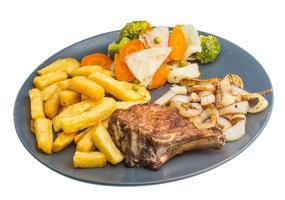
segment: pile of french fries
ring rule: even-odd
[[[49,154],[61,151],[73,142],[76,144],[76,151],[73,158],[73,167],[78,168],[105,167],[107,161],[114,165],[119,163],[123,160],[123,156],[117,148],[107,130],[108,120],[111,114],[118,108],[126,109],[132,105],[142,103],[149,102],[151,97],[147,89],[138,85],[126,82],[119,81],[114,78],[111,71],[100,66],[91,65],[87,66],[80,66],[80,64],[75,58],[59,59],[38,71],[38,75],[33,80],[35,87],[29,90],[29,94],[31,106],[31,130],[35,134],[37,146],[42,152]],[[109,93],[109,98],[104,95]]]

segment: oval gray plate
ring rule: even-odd
[[[48,167],[59,173],[74,179],[91,183],[111,185],[141,185],[162,183],[189,177],[212,169],[224,163],[237,155],[252,143],[261,132],[268,120],[272,111],[273,99],[272,93],[266,97],[269,103],[268,108],[263,112],[256,114],[249,114],[247,118],[246,131],[246,135],[236,142],[228,142],[222,150],[200,150],[188,152],[175,157],[169,161],[158,171],[153,171],[142,168],[127,168],[122,163],[116,166],[108,164],[106,168],[84,169],[74,169],[72,166],[72,159],[75,149],[73,145],[58,153],[51,155],[47,155],[41,152],[37,149],[34,136],[30,131],[30,127],[29,123],[30,117],[30,107],[28,95],[29,88],[33,87],[32,80],[36,75],[38,70],[57,59],[67,57],[73,57],[79,60],[85,55],[97,52],[106,52],[107,45],[117,39],[119,31],[114,31],[89,38],[66,48],[52,56],[34,70],[24,83],[21,88],[16,99],[14,110],[14,122],[17,133],[21,141],[25,147],[35,158]],[[205,65],[200,65],[201,79],[217,76],[223,76],[229,73],[235,73],[241,76],[245,83],[245,89],[249,91],[259,91],[272,87],[270,80],[263,68],[250,54],[236,45],[224,39],[219,37],[222,49],[221,53],[217,59],[213,63]],[[163,94],[169,89],[168,85],[163,87],[152,92],[152,100],[156,99]],[[202,32],[200,34],[208,34]]]

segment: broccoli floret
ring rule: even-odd
[[[200,38],[202,50],[200,53],[196,53],[195,52],[194,57],[198,60],[203,64],[209,63],[214,61],[219,54],[221,49],[220,43],[216,37],[211,35],[205,36],[201,35]]]
[[[124,37],[119,41],[121,42],[117,43],[113,42],[114,43],[109,44],[108,49],[109,55],[112,57],[114,57],[115,54],[119,52],[122,47],[130,41],[130,39],[126,37]]]
[[[132,21],[134,22],[127,23],[123,28],[120,33],[119,40],[117,41],[121,41],[122,38],[127,37],[130,39],[138,39],[140,34],[142,31],[146,31],[147,29],[152,27],[150,23],[146,21]]]

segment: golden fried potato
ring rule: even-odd
[[[66,132],[72,132],[76,131],[81,130],[88,127],[99,124],[99,122],[108,118],[113,112],[116,108],[116,103],[114,99],[106,97],[91,109],[81,114],[69,117],[64,117],[61,119],[61,123],[62,129]]]
[[[122,161],[124,157],[117,147],[115,145],[110,135],[106,129],[100,124],[92,133],[92,138],[95,145],[106,157],[108,161],[114,165],[117,164]]]
[[[43,101],[40,90],[39,90],[35,88],[29,90],[30,103],[31,109],[31,113],[32,119],[43,118],[45,117],[43,106]]]
[[[93,100],[98,100],[103,98],[105,94],[103,87],[102,87],[95,82],[91,80],[86,77],[82,76],[77,76],[73,78],[72,78],[70,82],[69,88],[75,91],[83,94]]]
[[[109,119],[111,118],[106,118],[108,119],[103,120],[101,123],[101,124],[106,130],[108,127]]]
[[[63,59],[59,59],[55,61],[38,71],[39,74],[41,75],[52,72],[59,71],[63,71],[68,73],[76,68],[80,66],[80,64],[76,59],[72,58],[65,58]]]
[[[52,124],[51,120],[50,120],[46,118],[39,118],[35,120],[34,127],[36,138],[38,148],[44,152],[48,154],[52,154],[53,139]]]
[[[60,81],[51,85],[48,86],[41,90],[41,93],[44,101],[48,100],[53,94],[56,90],[57,89],[61,90],[65,90],[68,89],[70,79],[65,79],[67,80]]]
[[[86,152],[90,152],[94,150],[95,150],[95,146],[92,139],[92,133],[95,132],[96,128],[97,127],[92,127],[91,129],[90,127],[78,142],[76,148],[77,151]]]
[[[58,113],[60,109],[60,99],[59,90],[57,89],[53,94],[44,104],[44,110],[45,114],[49,119],[53,119]]]
[[[137,92],[131,88],[126,88],[122,81],[119,81],[111,77],[99,72],[94,72],[89,76],[87,77],[94,81],[98,84],[102,86],[107,93],[111,94],[117,98],[121,100],[128,101],[132,101],[141,100],[143,97]]]
[[[75,103],[80,102],[81,98],[81,95],[78,93],[71,90],[62,90],[64,91],[60,91],[60,104],[63,106],[68,106]]]
[[[93,127],[90,127],[86,129],[78,134],[74,137],[74,143],[77,144],[78,144],[78,143],[82,138],[88,131],[89,130]]]
[[[82,94],[81,95],[81,101],[86,100],[90,99],[86,96]]]
[[[103,73],[108,76],[112,76],[112,72],[109,70],[104,69],[102,66],[94,65],[90,65],[86,66],[83,66],[75,69],[70,72],[69,75],[74,77],[75,76],[88,76],[92,73],[98,71]]]
[[[67,80],[60,81],[56,83],[59,89],[61,90],[65,90],[69,88],[70,79],[65,79]]]
[[[138,101],[142,101],[143,103],[150,102],[151,98],[151,96],[149,92],[146,87],[140,85],[127,82],[122,82],[123,85],[127,88],[131,90],[132,90],[136,91],[140,96],[141,94],[142,99]]]
[[[46,74],[40,76],[36,76],[33,81],[34,85],[39,89],[43,89],[48,86],[54,83],[67,79],[68,76],[66,72],[60,71],[57,71],[55,72],[46,73]]]
[[[73,158],[73,164],[74,168],[86,168],[101,167],[105,167],[106,165],[106,158],[104,154],[100,152],[96,151],[92,152],[84,152],[76,151]]]
[[[89,100],[85,100],[87,101],[84,101],[71,105],[67,107],[61,112],[56,116],[53,119],[53,127],[55,132],[57,132],[61,130],[61,119],[64,117],[68,117],[77,115],[82,113],[91,108],[91,107],[95,103]],[[70,132],[72,132],[71,130]]]
[[[41,94],[44,102],[45,101],[48,100],[50,97],[51,99],[51,97],[58,88],[57,84],[54,84],[50,85],[41,90]]]
[[[77,133],[77,132],[68,133],[62,132],[60,133],[59,133],[53,144],[52,150],[54,151],[52,152],[58,152],[60,151],[66,147],[70,144],[71,144],[74,138]]]

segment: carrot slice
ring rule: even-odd
[[[92,65],[97,65],[101,66],[106,69],[107,69],[111,66],[112,62],[112,59],[110,58],[106,55],[102,53],[93,53],[95,54],[91,54],[84,57],[83,58],[81,61],[81,66]]]
[[[159,87],[165,84],[166,81],[170,71],[169,72],[169,68],[164,64],[162,64],[158,69],[154,75],[152,81],[150,85],[148,85],[148,89],[154,89]]]
[[[169,41],[169,46],[172,47],[172,50],[169,56],[175,60],[179,60],[184,59],[184,57],[186,50],[187,46],[186,42],[186,38],[183,31],[180,27],[174,27],[170,36]]]
[[[144,49],[144,45],[140,40],[136,39],[134,40],[133,40],[129,42],[125,45],[124,45],[120,51],[120,54],[121,62],[125,62],[125,58],[127,55],[141,50]]]
[[[115,75],[117,80],[121,81],[125,81],[129,82],[134,80],[135,78],[131,72],[128,67],[125,63],[121,61],[120,55],[121,54],[117,53],[114,58],[114,69]]]
[[[172,61],[172,59],[169,54],[168,56],[164,61],[163,63],[166,64],[171,61]]]

